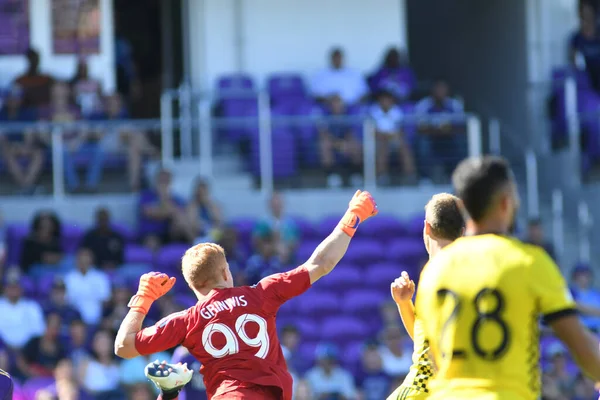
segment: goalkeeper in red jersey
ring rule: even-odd
[[[268,276],[253,286],[235,287],[222,247],[212,243],[199,244],[187,250],[182,260],[182,271],[184,278],[198,299],[198,303],[189,309],[170,315],[151,327],[142,329],[142,323],[152,303],[171,289],[176,279],[160,273],[144,274],[140,280],[139,290],[129,303],[130,310],[121,325],[115,341],[115,351],[118,356],[125,358],[154,354],[183,344],[200,363],[209,399],[234,399],[292,400],[292,383],[277,335],[275,320],[277,311],[286,301],[307,291],[314,282],[331,272],[344,255],[350,242],[360,223],[377,214],[376,202],[368,192],[357,191],[350,202],[348,210],[335,229],[316,249],[307,262],[291,271]],[[191,380],[192,372],[184,365],[153,363],[146,367],[146,375],[160,388],[162,400],[175,399],[183,386]]]

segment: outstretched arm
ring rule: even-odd
[[[391,285],[391,294],[397,306],[405,328],[410,337],[414,339],[415,309],[412,299],[415,291],[415,286],[414,281],[411,280],[407,272],[403,271],[400,277],[395,280]]]
[[[345,254],[349,244],[360,223],[377,214],[377,206],[373,198],[369,192],[362,192],[359,190],[355,194],[349,204],[348,210],[338,225],[334,230],[315,250],[309,259],[304,265],[309,273],[310,283],[313,284],[321,278],[331,272]]]

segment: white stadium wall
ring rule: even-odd
[[[404,0],[285,0],[189,0],[190,33],[189,31],[191,78],[194,86],[211,90],[218,75],[233,72],[247,72],[258,78],[261,83],[268,74],[275,71],[298,71],[310,75],[326,65],[328,52],[332,46],[341,46],[346,52],[347,64],[364,72],[370,72],[379,63],[386,48],[392,45],[407,48]]]
[[[39,51],[42,71],[60,79],[67,79],[72,77],[76,68],[77,55],[54,55],[52,49],[51,0],[30,0],[29,9],[30,42],[32,47]],[[106,93],[110,93],[115,89],[116,83],[114,63],[114,37],[112,0],[100,0],[101,23],[100,54],[90,56],[88,62],[90,75],[100,80]],[[26,62],[23,56],[0,56],[0,87],[6,87],[18,76],[26,70]]]

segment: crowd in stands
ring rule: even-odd
[[[307,259],[318,243],[333,227],[339,216],[317,222],[295,217],[286,210],[283,196],[276,192],[268,201],[268,217],[260,220],[243,218],[232,221],[221,213],[218,201],[211,196],[208,181],[198,180],[191,199],[179,199],[170,192],[170,171],[160,170],[152,187],[139,195],[139,220],[136,229],[113,222],[107,209],[97,209],[95,224],[87,229],[62,220],[51,211],[40,211],[30,224],[14,223],[1,225],[3,248],[2,296],[0,300],[0,368],[9,371],[19,384],[14,399],[153,399],[155,394],[143,374],[145,364],[157,358],[187,362],[197,373],[186,389],[187,399],[206,399],[198,362],[183,348],[176,348],[173,354],[160,354],[128,360],[115,359],[112,346],[115,333],[128,310],[127,304],[141,274],[150,270],[160,270],[178,277],[181,254],[191,243],[207,240],[216,241],[224,247],[237,284],[252,284],[267,275],[289,269]],[[403,380],[411,364],[412,343],[401,324],[397,309],[389,294],[389,284],[404,269],[416,278],[427,257],[422,241],[422,214],[405,221],[383,215],[365,225],[336,270],[299,299],[290,301],[279,310],[278,321],[282,346],[296,383],[295,399],[335,398],[381,400]],[[541,350],[545,399],[591,399],[597,396],[592,383],[583,377],[556,338],[544,329]],[[593,285],[592,269],[585,265],[578,265],[571,275],[571,288],[586,325],[597,332],[600,328],[600,292]],[[145,321],[147,326],[196,302],[181,278],[171,293],[155,303]],[[544,247],[553,255],[552,247],[544,238],[540,220],[533,220],[528,227],[524,240]]]

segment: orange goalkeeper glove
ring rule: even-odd
[[[337,226],[350,237],[353,237],[359,224],[378,213],[376,202],[370,193],[366,191],[363,192],[358,190],[350,201],[348,210]]]
[[[150,272],[141,276],[137,293],[132,297],[128,304],[129,308],[134,311],[139,312],[145,315],[147,314],[153,302],[167,293],[174,285],[176,281],[176,277],[170,277],[164,273],[154,272]]]

